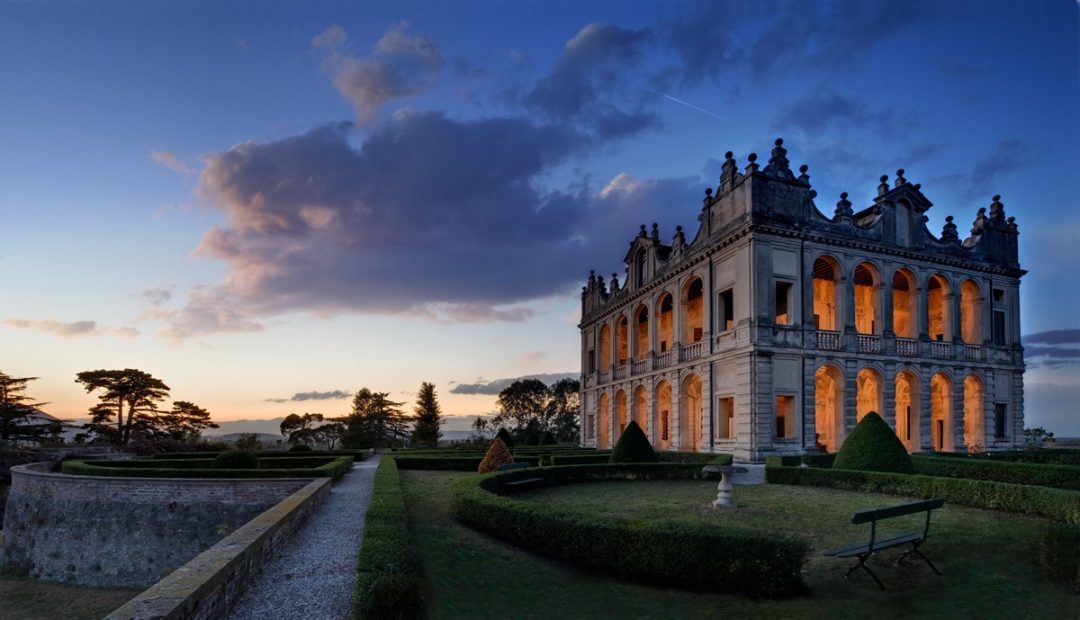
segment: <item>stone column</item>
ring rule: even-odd
[[[931,380],[932,375],[931,367],[927,364],[918,366],[918,371],[920,384],[919,389],[919,434],[920,450],[925,451],[933,450],[932,433]]]
[[[884,365],[884,375],[883,379],[881,400],[883,411],[878,412],[889,425],[895,433],[897,428],[896,423],[895,381],[897,370],[897,364],[894,362],[886,362]]]
[[[844,399],[843,413],[844,421],[843,425],[844,431],[844,440],[851,433],[857,423],[857,393],[858,361],[854,359],[843,359],[844,375]]]
[[[964,379],[966,374],[962,368],[953,368],[953,389],[952,406],[953,422],[952,426],[953,430],[953,448],[955,452],[966,453],[966,448],[964,438]]]

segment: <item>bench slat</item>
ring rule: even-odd
[[[924,500],[893,506],[866,511],[855,513],[852,518],[852,523],[857,524],[880,520],[889,518],[922,512],[943,507],[944,498],[932,498],[934,499]]]
[[[923,535],[913,532],[894,535],[887,538],[875,541],[874,546],[874,552],[918,541],[923,540]],[[869,543],[859,543],[823,552],[823,555],[842,558],[857,556],[869,552]]]
[[[542,481],[544,479],[538,478],[530,478],[528,479],[524,479],[507,482],[505,486],[513,486],[530,484]]]

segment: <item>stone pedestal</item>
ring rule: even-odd
[[[703,472],[708,473],[717,473],[721,474],[721,479],[717,486],[718,492],[717,498],[712,502],[713,508],[728,508],[733,509],[737,507],[733,497],[733,485],[730,480],[730,475],[734,473],[748,473],[747,469],[743,467],[710,465],[703,468]]]

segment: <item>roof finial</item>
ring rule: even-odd
[[[1001,197],[1000,195],[994,195],[992,199],[992,203],[990,207],[990,219],[996,221],[1000,220],[1004,221],[1005,218],[1004,213],[1004,204],[1000,201]]]
[[[705,196],[703,200],[704,205],[703,208],[707,208],[711,204],[713,199],[712,195],[713,189],[708,187],[705,190]]]
[[[736,162],[731,151],[725,152],[725,160],[722,166],[722,173],[720,179],[720,184],[717,189],[717,193],[731,189],[734,185],[739,175]]]
[[[683,246],[685,243],[685,236],[681,225],[677,225],[675,234],[673,238],[673,246],[677,248]]]
[[[954,217],[950,215],[945,218],[945,224],[942,231],[940,239],[943,242],[951,243],[959,240],[957,229],[957,227],[953,222]]]
[[[907,183],[907,179],[903,177],[905,170],[901,168],[896,171],[897,177],[895,181],[894,187],[899,187]]]
[[[809,184],[809,180],[810,178],[808,174],[807,175],[808,169],[808,165],[804,164],[799,167],[800,175],[798,178],[798,180],[804,183]]]
[[[795,176],[790,172],[789,161],[786,156],[788,151],[783,147],[783,138],[777,138],[768,163],[763,171],[774,176],[791,179]]]
[[[888,175],[882,175],[880,178],[880,183],[878,187],[878,196],[881,196],[885,194],[889,191],[888,179]]]
[[[651,238],[655,241],[659,241],[659,235],[658,224],[654,222],[652,225]]]
[[[850,217],[853,215],[852,204],[848,199],[848,192],[842,192],[840,196],[840,201],[838,201],[836,205],[835,216],[839,218]]]
[[[756,162],[758,157],[756,153],[750,153],[748,156],[749,163],[744,171],[747,175],[755,173],[759,170],[759,166]]]
[[[643,238],[647,236],[646,228],[646,224],[641,224],[638,236]]]

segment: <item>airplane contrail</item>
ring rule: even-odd
[[[657,91],[652,91],[655,93],[665,98],[710,116],[717,119],[737,126],[746,129],[750,130],[751,128],[741,123],[714,113],[710,111],[674,97],[668,94]]]

